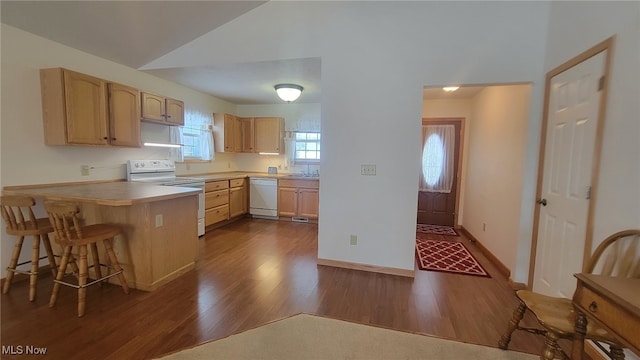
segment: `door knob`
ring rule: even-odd
[[[545,198],[541,198],[536,201],[536,203],[543,205],[541,206],[546,206],[547,204],[547,200]]]

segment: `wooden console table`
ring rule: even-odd
[[[581,273],[575,275],[578,280],[576,292],[573,297],[573,303],[576,310],[575,328],[576,332],[572,348],[572,360],[579,360],[583,359],[584,343],[584,336],[586,329],[587,321],[594,321],[614,335],[623,347],[628,348],[640,356],[640,279],[619,278],[615,277]]]

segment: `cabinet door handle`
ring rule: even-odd
[[[114,141],[116,140],[118,140],[114,137],[110,139]]]
[[[166,115],[167,118],[171,118],[171,115]]]
[[[593,313],[595,313],[597,310],[598,306],[596,302],[594,301],[592,301],[589,306],[588,309]]]
[[[103,137],[104,140],[108,140],[108,137]]]

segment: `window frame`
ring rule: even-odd
[[[204,113],[195,110],[185,109],[185,121],[184,125],[179,126],[181,132],[182,144],[182,154],[183,162],[210,162],[213,160],[203,159],[204,154],[200,153],[202,149],[201,143],[203,136],[208,136],[208,132],[212,131],[213,119],[209,125],[202,123],[197,122],[195,123],[191,123],[188,121],[194,117],[187,113],[189,112],[204,115]],[[193,146],[187,144],[187,138],[194,138]],[[187,149],[190,149],[191,154],[187,156]],[[209,126],[209,130],[205,127]]]
[[[320,164],[321,155],[321,133],[316,131],[297,131],[293,133],[293,140],[294,144],[293,153],[292,157],[295,164]],[[298,149],[297,151],[297,146],[298,142],[307,144],[312,143],[317,144],[317,149],[313,150],[306,149],[300,151],[311,152],[316,152],[319,157],[315,159],[303,158],[297,158]],[[308,137],[309,134],[317,135],[317,139],[313,140],[306,139],[302,140],[298,140],[298,134],[304,134]]]

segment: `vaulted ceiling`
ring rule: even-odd
[[[141,69],[150,62],[224,25],[262,5],[268,1],[4,1],[0,2],[1,22],[6,24],[93,55],[136,69]],[[257,84],[275,84],[283,82],[294,82],[307,85],[299,102],[319,103],[321,98],[321,67],[320,58],[305,58],[241,63],[219,64],[205,66],[141,70],[162,78],[175,82],[237,104],[260,104],[281,103],[272,88],[261,86]],[[437,91],[425,89],[425,97],[431,98],[444,96]],[[445,95],[450,98],[464,96],[466,91]]]

